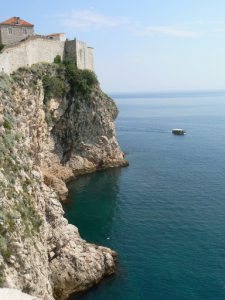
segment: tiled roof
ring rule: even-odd
[[[11,25],[20,26],[33,27],[34,25],[26,21],[21,19],[18,17],[13,17],[11,18],[6,20],[0,23],[0,25]]]

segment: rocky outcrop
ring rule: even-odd
[[[115,137],[114,120],[118,113],[117,109],[113,101],[103,93],[97,85],[92,88],[90,93],[84,96],[80,93],[68,93],[69,87],[63,66],[41,64],[28,69],[21,69],[10,77],[4,75],[0,75],[0,272],[0,286],[17,289],[45,300],[66,299],[70,293],[82,291],[97,283],[104,277],[114,272],[116,254],[110,249],[88,243],[81,238],[76,227],[67,223],[59,199],[65,200],[67,193],[66,182],[80,174],[104,168],[127,165],[123,153],[120,149]],[[46,99],[46,90],[43,85],[46,76],[60,80],[67,89],[66,93],[57,97],[53,94]]]

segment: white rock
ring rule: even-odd
[[[41,300],[41,299],[27,294],[23,293],[19,290],[15,289],[1,288],[0,291],[0,299],[3,300]]]

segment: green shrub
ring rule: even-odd
[[[6,45],[4,45],[0,43],[0,53],[2,51],[5,46]]]
[[[0,90],[5,93],[8,94],[10,93],[12,85],[12,80],[8,75],[1,73],[0,76]]]
[[[86,83],[87,85],[91,87],[95,86],[99,83],[96,75],[93,71],[87,70],[81,70],[81,72],[83,79]]]
[[[76,94],[80,94],[85,96],[90,94],[94,86],[96,86],[98,83],[97,77],[96,77],[95,73],[89,70],[81,70],[77,68],[75,64],[69,61],[65,61],[64,63],[66,70],[66,78],[68,81],[70,85],[70,91],[72,95]]]
[[[52,98],[60,98],[70,93],[71,96],[78,95],[84,96],[88,96],[96,85],[98,85],[98,80],[94,72],[87,70],[82,70],[78,69],[74,63],[69,61],[65,61],[60,65],[60,56],[57,56],[54,61],[59,64],[56,74],[50,76],[49,74],[44,76],[42,80],[43,84],[44,92],[45,95],[44,100],[45,105]]]
[[[11,122],[7,119],[5,119],[3,125],[4,128],[7,129],[11,130],[12,128],[13,127]]]
[[[66,94],[68,90],[67,86],[66,86],[65,82],[58,78],[54,76],[53,78],[53,76],[45,75],[43,78],[42,83],[43,81],[43,86],[45,94],[44,103],[46,104],[48,101],[49,100],[54,97],[56,98],[60,98]]]
[[[62,56],[58,55],[54,58],[54,63],[59,64],[61,64],[62,60],[61,61],[61,57]]]
[[[5,276],[3,272],[4,272],[5,267],[3,263],[0,263],[0,288],[4,287],[5,280]]]

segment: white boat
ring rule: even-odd
[[[174,128],[176,129],[172,129],[172,133],[176,135],[182,135],[186,134],[186,131],[182,129]]]

